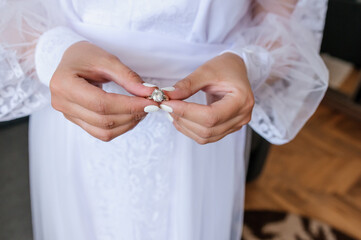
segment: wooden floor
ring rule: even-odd
[[[296,138],[292,142],[282,146],[273,146],[270,153],[263,173],[257,180],[247,185],[245,206],[247,210],[255,209],[284,210],[321,220],[353,236],[357,239],[361,239],[361,122],[350,118],[322,104],[315,114]]]

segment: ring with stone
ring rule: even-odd
[[[165,101],[169,100],[168,96],[160,89],[156,88],[156,90],[155,88],[151,95],[147,97],[147,99],[154,100],[154,101],[159,103]]]

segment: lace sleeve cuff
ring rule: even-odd
[[[320,33],[322,37],[322,25],[327,1],[323,0],[321,4],[316,5],[322,10],[306,15],[312,7],[312,0],[303,0],[297,5],[293,14],[289,17],[282,16],[269,11],[264,12],[239,29],[239,35],[231,48],[225,52],[231,52],[241,57],[244,61],[247,69],[247,73],[255,99],[255,104],[252,114],[252,119],[249,124],[253,129],[271,143],[276,144],[283,144],[292,140],[297,134],[317,108],[327,89],[328,83],[328,71],[319,54]],[[269,0],[255,0],[265,7],[274,8],[283,1]],[[312,22],[317,28],[309,28]],[[317,13],[321,13],[316,18],[311,17]]]
[[[37,74],[40,81],[48,87],[51,79],[51,78],[60,62],[63,55],[67,48],[68,48],[75,43],[81,41],[86,41],[86,39],[74,32],[70,29],[65,27],[57,27],[44,33],[40,38],[37,44],[35,54],[35,65]]]
[[[235,45],[230,49],[222,52],[221,54],[228,52],[235,54],[242,58],[246,66],[247,71],[247,75],[251,85],[252,90],[255,91],[261,84],[265,82],[269,75],[271,71],[271,67],[273,62],[273,60],[269,52],[264,48],[259,46],[253,45],[249,45],[244,47]]]

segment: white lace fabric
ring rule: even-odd
[[[59,64],[64,53],[72,44],[82,41],[86,41],[85,38],[77,34],[68,28],[60,26],[52,29],[44,33],[40,38],[37,44],[35,55],[35,61],[36,71],[39,79],[44,85],[49,86],[50,81],[56,69]]]
[[[14,51],[4,49],[0,47],[0,119],[3,121],[11,120],[17,118],[29,115],[34,111],[42,107],[46,103],[48,102],[48,93],[47,89],[31,77],[26,75],[20,65]]]
[[[233,41],[233,47],[229,50],[242,56],[246,61],[249,78],[254,92],[256,103],[253,112],[251,127],[271,143],[280,144],[287,142],[294,138],[300,129],[315,110],[327,89],[328,72],[318,54],[327,6],[327,0],[300,0],[289,17],[281,16],[274,13],[274,9],[281,8],[281,4],[271,1],[257,0],[266,10],[262,16],[258,16],[252,20],[244,18],[238,33],[240,39]],[[35,73],[34,46],[42,34],[63,22],[58,14],[54,14],[54,7],[48,8],[48,5],[55,5],[53,1],[29,0],[4,1],[0,7],[0,12],[3,17],[0,26],[1,37],[0,66],[0,121],[10,120],[27,115],[48,103],[49,99],[47,88],[40,85],[38,75],[43,83],[47,85],[64,51],[74,42],[82,40],[80,36],[64,28],[47,33],[51,37],[42,37],[46,39],[38,46],[37,76]],[[14,26],[9,30],[8,25]],[[274,48],[275,43],[280,46]],[[201,38],[195,37],[197,41]]]
[[[116,240],[120,239],[135,240],[200,240],[239,239],[242,226],[246,158],[244,158],[245,128],[213,144],[199,145],[176,130],[162,111],[150,114],[134,129],[106,143],[92,137],[78,126],[66,120],[63,116],[48,105],[49,90],[46,86],[66,48],[73,43],[92,36],[104,50],[111,45],[110,52],[124,58],[120,44],[128,48],[128,54],[141,68],[144,64],[143,45],[154,47],[149,35],[156,35],[156,40],[173,38],[175,45],[159,42],[160,51],[150,51],[147,59],[156,60],[153,55],[164,57],[158,66],[171,68],[177,71],[181,68],[171,59],[182,58],[178,63],[188,62],[189,58],[199,58],[200,46],[211,46],[216,55],[233,45],[230,51],[239,54],[245,59],[249,77],[256,100],[251,126],[268,140],[274,143],[283,143],[292,139],[317,106],[324,93],[328,76],[323,64],[318,55],[319,38],[322,31],[326,0],[301,0],[292,15],[287,18],[267,9],[264,15],[253,20],[250,16],[250,0],[170,0],[165,4],[161,1],[137,0],[124,1],[112,0],[15,0],[8,0],[0,10],[1,19],[0,30],[1,47],[0,56],[0,96],[1,106],[4,110],[0,120],[7,120],[33,113],[30,122],[30,150],[32,205],[35,239]],[[75,11],[73,22],[84,29],[84,35],[61,22],[54,12],[62,13],[54,2],[67,3],[66,12]],[[153,76],[143,80],[163,87],[173,85],[178,79]],[[105,91],[126,94],[125,90],[112,82],[103,85]],[[173,49],[179,42],[187,46],[184,56],[171,56]],[[205,104],[204,92],[199,92],[188,100]],[[186,14],[188,3],[200,11]],[[130,35],[119,37],[124,32],[136,32],[130,42]],[[274,7],[279,5],[270,0],[262,0]],[[313,9],[315,1],[321,2],[317,11]],[[150,74],[159,69],[148,68]],[[105,20],[99,14],[109,15]],[[139,55],[132,54],[133,50],[138,50]],[[183,28],[178,32],[174,26]],[[34,111],[47,104],[40,111]],[[124,17],[118,22],[118,16]],[[53,6],[48,10],[48,3]]]
[[[62,18],[53,11],[56,7],[56,3],[51,0],[47,1],[35,0],[30,1],[18,0],[13,0],[9,1],[3,0],[0,5],[0,13],[1,17],[0,22],[0,121],[7,121],[26,116],[39,109],[49,103],[49,92],[47,88],[39,82],[36,74],[34,56],[36,43],[40,36],[45,32],[60,23]]]
[[[255,104],[250,125],[253,129],[270,142],[274,144],[283,144],[293,139],[316,109],[323,97],[328,87],[328,71],[319,55],[319,51],[327,6],[327,1],[309,1],[305,0],[299,1],[291,14],[287,14],[287,7],[270,0],[258,0],[259,4],[263,5],[264,11],[254,18],[250,23],[246,23],[243,29],[239,33],[240,42],[235,42],[233,46],[229,51],[239,55],[243,58],[247,67],[248,75],[255,97]]]

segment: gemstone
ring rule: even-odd
[[[165,96],[163,91],[158,89],[154,89],[154,91],[152,93],[151,97],[154,101],[159,102],[161,102],[165,100]]]

